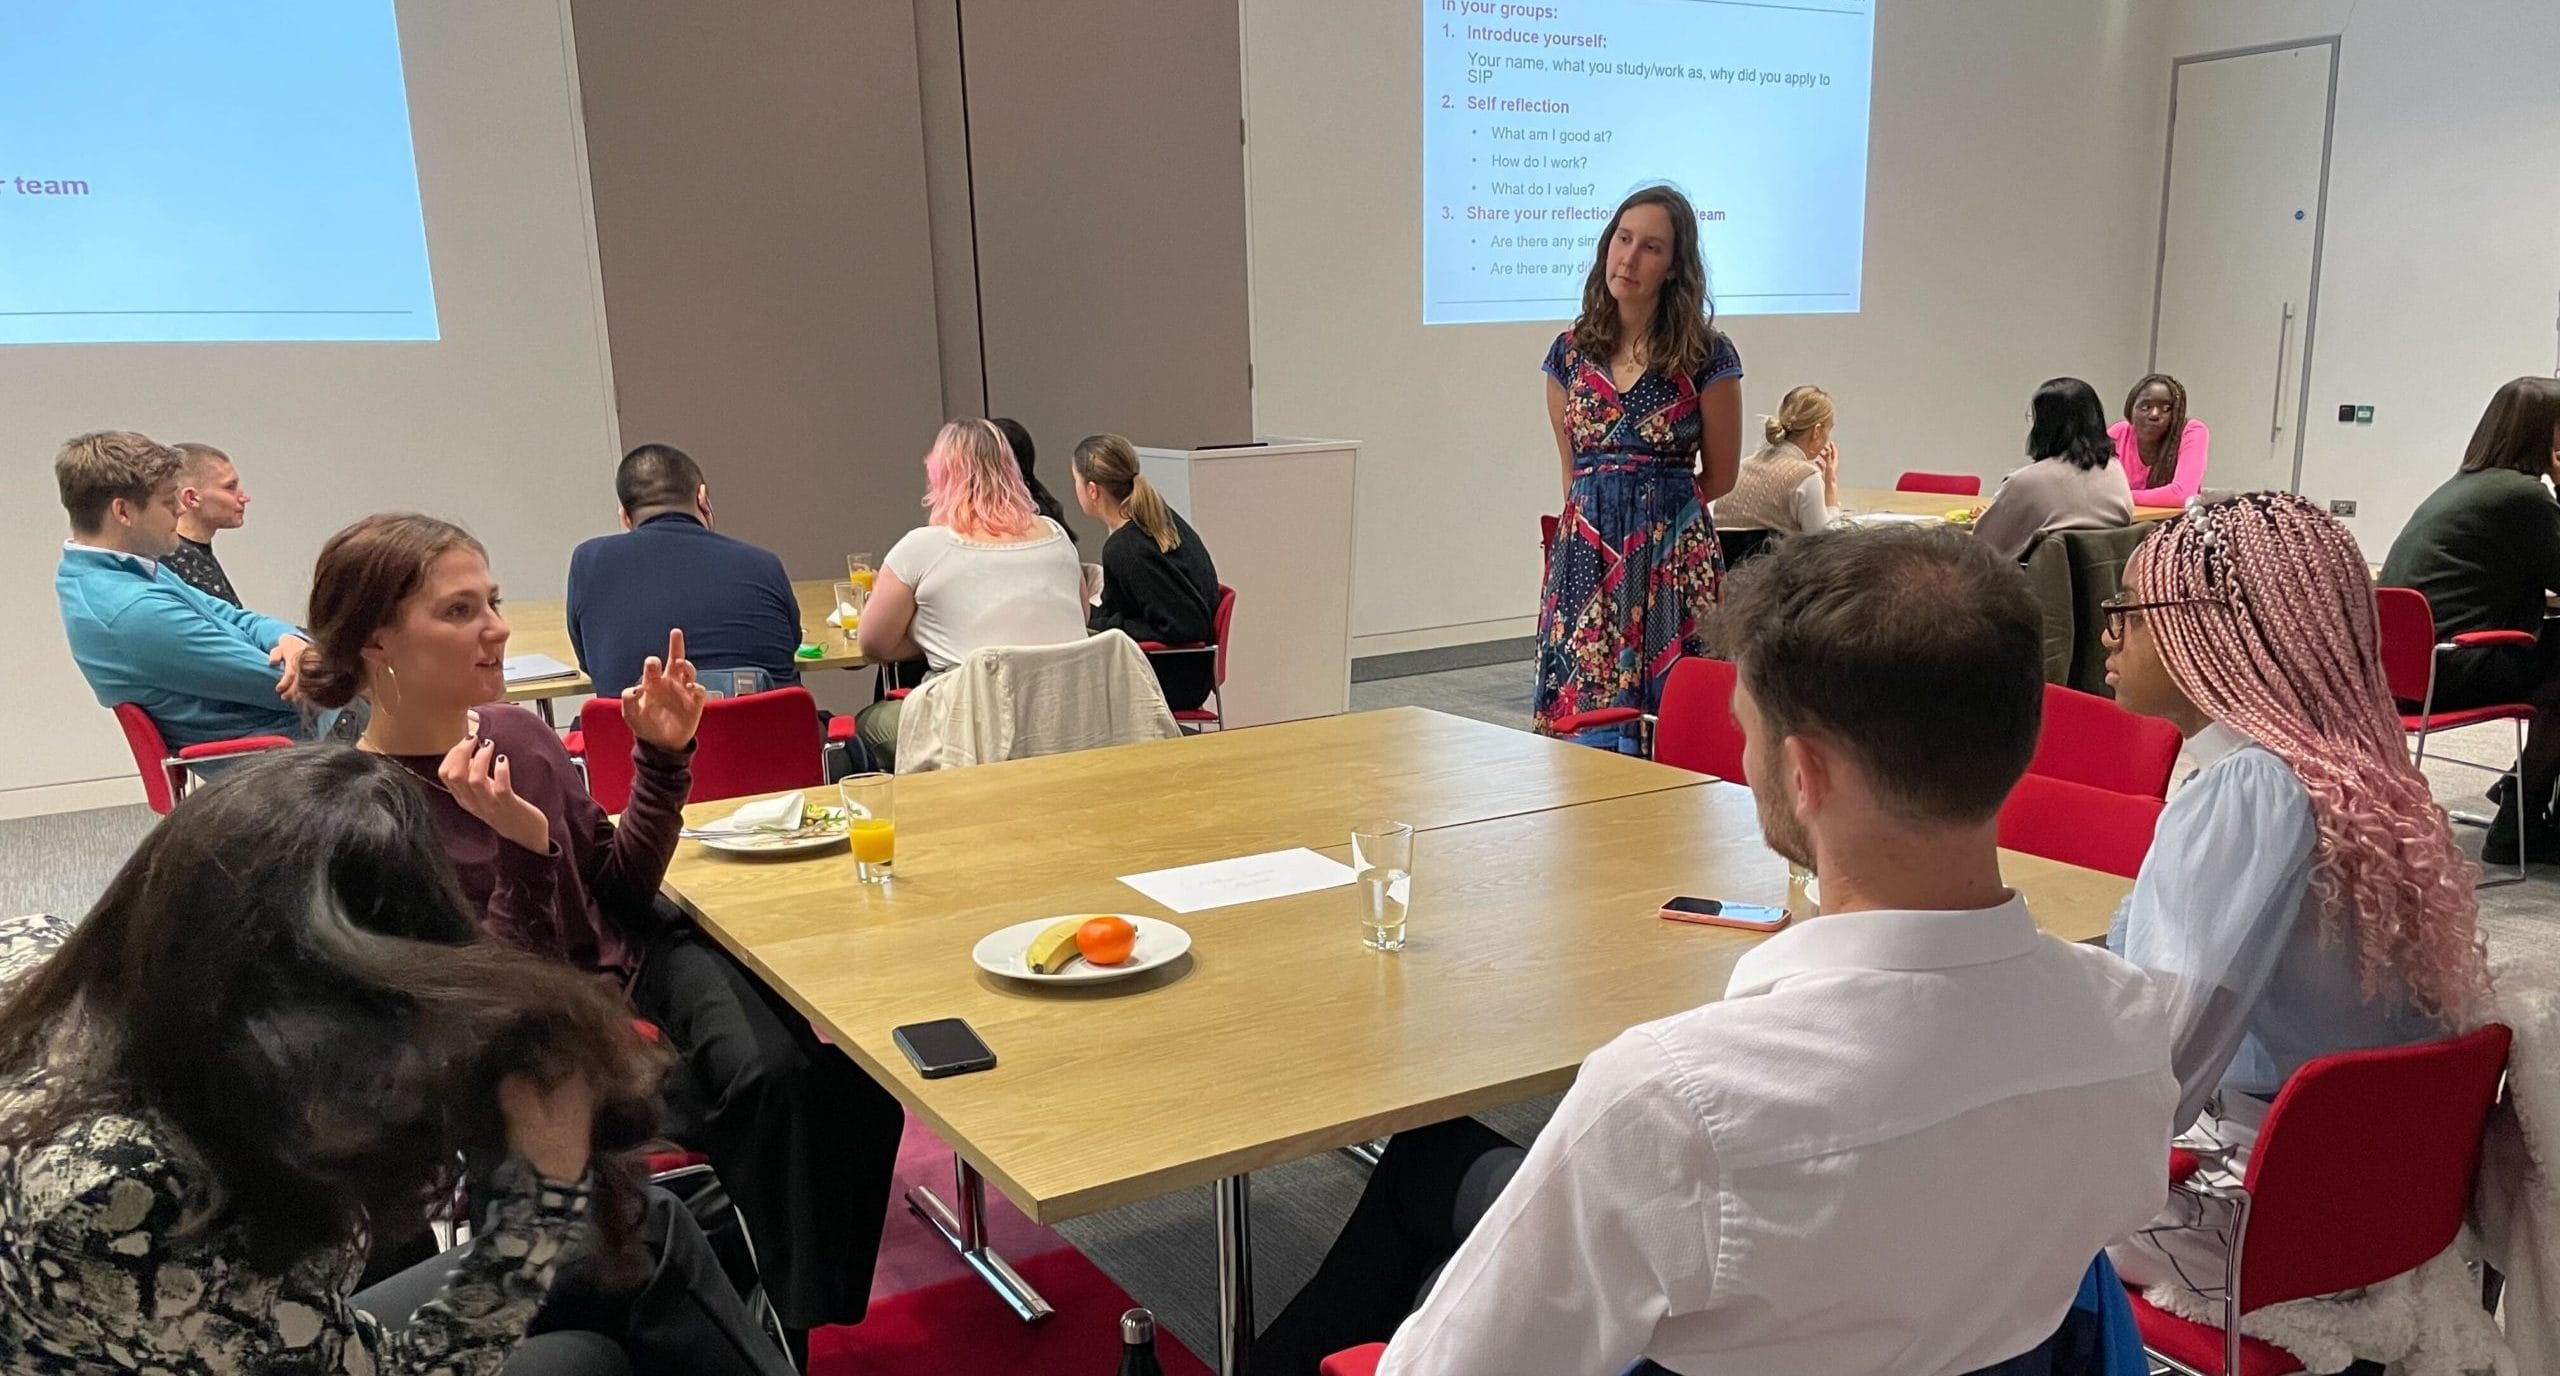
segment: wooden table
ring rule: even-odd
[[[1951,510],[1984,505],[1988,498],[1939,493],[1905,492],[1892,489],[1842,487],[1840,493],[1842,511],[1854,514],[1888,514],[1942,517]],[[2136,522],[2155,522],[2177,514],[2182,508],[2141,506],[2133,509]]]
[[[802,671],[826,668],[853,669],[867,665],[850,636],[832,624],[834,580],[797,580],[792,585],[800,609],[801,643],[820,647],[823,657],[796,661]],[[574,667],[579,661],[567,632],[565,601],[509,600],[504,611],[511,630],[508,648],[510,655],[543,654]],[[592,693],[592,682],[585,673],[574,671],[568,675],[507,685],[506,700],[510,702],[543,701]]]
[[[1568,1086],[1586,1055],[1628,1027],[1719,997],[1735,960],[1761,937],[1659,920],[1655,910],[1675,893],[1788,904],[1787,866],[1763,846],[1749,790],[1683,771],[1411,708],[899,779],[899,877],[889,886],[860,885],[845,853],[759,863],[684,845],[669,876],[699,921],[960,1153],[964,1191],[983,1178],[1045,1224],[1208,1183],[1218,1202],[1222,1371],[1237,1372],[1251,1338],[1249,1172]],[[1349,889],[1173,916],[1118,882],[1119,874],[1304,844],[1345,860],[1350,825],[1381,814],[1417,825],[1410,946],[1393,956],[1363,949]],[[1194,935],[1193,952],[1170,967],[1118,984],[1072,990],[1031,988],[978,971],[969,950],[987,932],[1019,920],[1088,910],[1171,916]],[[2101,935],[2129,880],[2007,853],[2003,869],[2049,929],[2075,940]],[[890,1040],[895,1025],[965,1017],[1001,1058],[994,1072],[924,1081]],[[980,1247],[971,1261],[1002,1290],[1009,1273]],[[726,801],[688,810],[697,823],[733,809]]]

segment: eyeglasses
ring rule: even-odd
[[[2228,605],[2220,598],[2190,597],[2143,601],[2134,601],[2121,594],[2100,603],[2100,610],[2104,617],[2104,633],[2109,639],[2123,640],[2128,620],[2141,613],[2165,607],[2191,605]]]

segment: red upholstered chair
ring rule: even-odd
[[[692,762],[692,802],[823,785],[825,776],[815,700],[805,688],[793,686],[737,698],[714,699],[705,705]],[[580,718],[590,794],[607,813],[619,813],[628,803],[631,790],[633,741],[618,698],[594,698],[585,703]]]
[[[1568,715],[1548,727],[1554,734],[1565,735],[1615,725],[1634,725],[1645,745],[1645,752],[1657,762],[1712,775],[1733,783],[1746,783],[1743,736],[1730,708],[1738,671],[1731,661],[1695,656],[1679,659],[1667,679],[1659,712],[1651,715],[1631,707],[1606,708]]]
[[[2443,712],[2434,707],[2436,680],[2443,655],[2459,649],[2492,646],[2533,647],[2537,637],[2522,630],[2494,630],[2463,633],[2439,642],[2429,605],[2423,594],[2409,588],[2378,588],[2376,593],[2381,660],[2389,690],[2398,703],[2403,730],[2413,738],[2414,760],[2423,768],[2429,734],[2500,721],[2513,723],[2518,764],[2506,770],[2440,755],[2442,761],[2509,777],[2513,788],[2521,792],[2520,761],[2534,709],[2526,703],[2494,704]],[[2515,874],[2487,882],[2500,885],[2525,879],[2527,859],[2520,836]],[[2454,820],[2485,826],[2485,818],[2452,812]]]
[[[2130,1297],[2145,1348],[2182,1371],[2213,1376],[2279,1376],[2304,1369],[2283,1349],[2238,1332],[2241,1315],[2281,1302],[2373,1285],[2432,1259],[2452,1243],[2468,1209],[2486,1119],[2496,1099],[2510,1041],[2508,1028],[2494,1024],[2461,1037],[2413,1046],[2343,1053],[2309,1062],[2293,1075],[2270,1108],[2240,1187],[2226,1191],[2188,1181],[2177,1188],[2232,1201],[2240,1216],[2230,1231],[2228,1296],[2220,1329],[2169,1315],[2135,1294]]]
[[[2020,780],[1998,814],[1998,841],[2002,847],[2127,877],[2135,876],[2150,847],[2163,804],[2157,797],[2122,793],[2031,772]]]
[[[1226,679],[1228,644],[1236,598],[1234,588],[1220,584],[1217,604],[1213,613],[1213,643],[1174,645],[1151,641],[1138,642],[1138,648],[1152,660],[1161,655],[1213,655],[1212,692],[1208,706],[1175,711],[1173,715],[1177,723],[1186,727],[1223,729],[1223,685]]]
[[[1560,517],[1551,515],[1539,517],[1542,553],[1550,553],[1557,539],[1560,528]]]
[[[1334,1354],[1323,1361],[1320,1368],[1321,1376],[1374,1376],[1386,1350],[1386,1345],[1373,1343]]]
[[[2132,713],[2108,699],[2053,683],[2045,686],[2042,728],[2028,772],[2126,794],[2164,799],[2181,743],[2177,729],[2166,721]]]
[[[146,801],[155,813],[167,814],[190,785],[195,765],[291,746],[294,742],[285,736],[263,735],[200,743],[171,752],[161,731],[144,709],[133,703],[122,703],[112,709],[135,763],[146,793]]]
[[[1896,490],[1901,492],[1934,493],[1971,497],[1980,496],[1982,479],[1977,475],[1936,473],[1916,470],[1904,472],[1897,481]]]

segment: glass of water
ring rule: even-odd
[[[1800,914],[1807,916],[1819,911],[1819,890],[1818,877],[1812,869],[1792,860],[1788,860],[1788,873],[1792,899],[1800,898],[1805,911]]]
[[[1352,860],[1361,909],[1362,943],[1370,949],[1389,952],[1402,950],[1406,942],[1414,829],[1408,824],[1381,820],[1354,828],[1351,839]]]

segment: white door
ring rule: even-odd
[[[2211,462],[2205,485],[2219,489],[2293,488],[2297,485],[2336,51],[2335,39],[2295,46],[2185,59],[2174,64],[2167,181],[2152,348],[2153,369],[2177,377],[2189,391],[2189,414],[2211,428]]]

